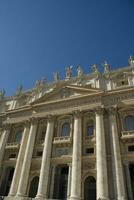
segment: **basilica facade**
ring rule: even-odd
[[[0,90],[0,198],[8,200],[20,200],[35,199],[44,200],[48,199],[93,200],[134,200],[134,57],[130,57],[128,66],[112,70],[106,61],[103,65],[103,71],[99,71],[98,66],[93,64],[91,74],[85,74],[80,66],[77,69],[77,75],[74,77],[72,73],[74,69],[71,67],[66,67],[66,74],[64,80],[61,80],[59,72],[54,74],[54,81],[48,84],[44,79],[36,81],[35,88],[24,91],[22,86],[18,87],[14,96],[7,97],[4,90]]]

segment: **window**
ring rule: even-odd
[[[43,152],[41,151],[37,151],[36,155],[37,157],[41,157]]]
[[[87,128],[87,136],[93,136],[94,132],[94,128],[93,125],[88,125]]]
[[[70,124],[67,122],[65,122],[62,126],[61,136],[69,136],[70,134]]]
[[[124,121],[125,123],[125,129],[126,131],[133,130],[134,130],[134,117],[132,116],[127,116]]]
[[[94,148],[86,148],[85,151],[86,154],[93,154],[94,152]]]
[[[130,152],[134,152],[134,145],[130,145],[132,146],[128,146],[128,151]]]
[[[22,131],[20,130],[16,132],[15,137],[15,142],[19,143],[21,141],[22,135]]]
[[[14,158],[16,158],[16,154],[10,154],[9,157],[9,159]]]

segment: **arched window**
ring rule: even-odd
[[[126,131],[133,130],[134,130],[134,116],[127,116],[124,121],[125,121],[124,125],[125,123],[125,129]]]
[[[15,137],[15,142],[18,143],[21,141],[22,135],[22,130],[20,130],[16,132]]]
[[[94,125],[92,120],[87,123],[86,132],[86,136],[93,136],[94,132]]]
[[[70,134],[70,123],[68,122],[66,122],[62,125],[61,136],[69,136]]]
[[[30,185],[29,194],[30,199],[31,198],[35,198],[37,193],[38,188],[39,178],[38,176],[37,176],[33,178]]]

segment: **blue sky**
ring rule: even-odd
[[[111,69],[127,65],[129,55],[134,55],[134,0],[54,0],[0,0],[0,89],[5,88],[7,95],[14,95],[17,85],[22,84],[25,89],[32,88],[34,85],[36,80],[46,76],[48,80],[52,80],[53,72],[60,71],[62,77],[64,77],[66,66],[73,65],[74,75],[75,75],[77,66],[81,65],[86,73],[90,73],[90,65],[96,63],[100,65],[106,59],[111,65]]]

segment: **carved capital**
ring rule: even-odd
[[[81,118],[82,116],[82,111],[81,113],[78,109],[76,112],[75,110],[73,114],[75,118]]]
[[[11,124],[5,123],[7,124],[3,124],[2,127],[3,130],[10,130],[11,128]]]
[[[30,120],[31,124],[36,124],[38,121],[38,119],[34,117],[31,117]]]
[[[55,119],[56,118],[52,115],[48,115],[47,118],[47,122],[53,122]]]
[[[29,127],[30,125],[30,120],[26,120],[25,122],[24,120],[24,127]]]
[[[39,123],[42,124],[46,123],[46,118],[41,118],[40,120],[39,118]]]
[[[99,115],[103,115],[105,110],[104,107],[99,107],[95,109],[95,114]]]
[[[108,108],[107,110],[110,116],[111,115],[116,115],[117,111],[117,107],[115,106]]]

